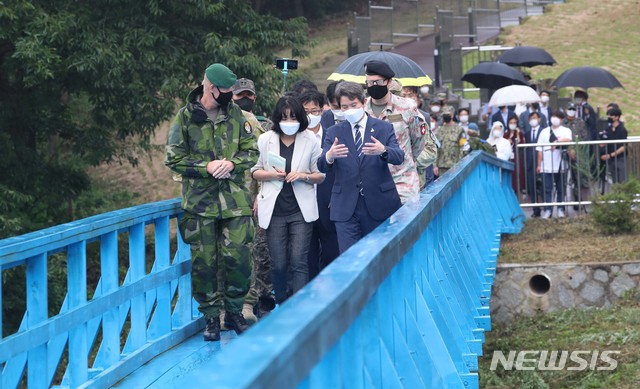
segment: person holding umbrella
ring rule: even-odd
[[[420,185],[416,161],[425,146],[425,135],[427,130],[425,119],[419,112],[415,101],[391,93],[390,86],[395,73],[388,64],[382,61],[373,60],[365,63],[365,73],[367,89],[369,96],[365,102],[364,109],[369,116],[391,123],[393,127],[398,144],[404,152],[404,160],[402,164],[389,166],[400,197],[403,204],[409,200],[418,196]]]
[[[601,144],[599,148],[606,150],[606,154],[602,154],[600,159],[606,162],[608,171],[611,175],[614,183],[626,182],[627,178],[625,144],[623,143],[616,143],[614,144]],[[622,140],[627,139],[627,131],[624,125],[620,120],[622,113],[619,108],[615,107],[607,111],[608,122],[609,124],[602,138],[608,140]]]

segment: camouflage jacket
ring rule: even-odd
[[[399,165],[389,165],[397,190],[402,202],[405,203],[408,199],[418,195],[420,187],[416,161],[424,149],[425,143],[426,125],[424,117],[419,112],[416,103],[412,100],[391,94],[391,98],[387,106],[377,118],[392,123],[399,146],[404,152],[404,162]],[[371,104],[371,97],[365,103],[364,109],[370,116],[375,117]]]
[[[448,124],[441,126],[438,132],[438,138],[441,145],[438,151],[437,158],[435,164],[438,168],[451,169],[462,157],[462,152],[460,144],[460,140],[465,138],[465,134],[464,129],[454,122],[453,121]]]
[[[182,207],[186,211],[206,217],[229,218],[240,216],[252,216],[252,205],[245,174],[257,161],[258,153],[256,139],[251,125],[244,117],[241,109],[234,103],[230,103],[226,110],[221,110],[214,123],[208,118],[200,102],[203,86],[199,86],[189,94],[186,106],[181,109],[175,117],[169,130],[166,148],[165,164],[175,173],[182,175]],[[208,162],[225,158],[236,166],[228,179],[214,179],[206,170]]]
[[[570,129],[572,133],[574,140],[579,141],[590,141],[590,135],[584,120],[579,118],[576,118],[572,120],[564,119],[562,125]]]

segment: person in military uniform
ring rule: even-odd
[[[589,177],[592,163],[590,155],[593,155],[590,151],[591,146],[585,145],[570,145],[567,150],[569,158],[571,172],[573,201],[582,201],[588,199]],[[590,133],[584,120],[578,117],[576,104],[570,102],[565,109],[566,114],[562,125],[570,129],[573,135],[574,140],[579,141],[587,141],[591,140]],[[578,206],[574,204],[574,209],[578,211]]]
[[[247,177],[252,203],[254,207],[253,221],[256,228],[252,251],[253,267],[250,290],[245,299],[242,312],[245,319],[250,323],[254,323],[258,320],[254,311],[258,312],[258,316],[262,316],[275,307],[275,301],[272,294],[273,287],[271,276],[272,271],[265,230],[258,226],[256,197],[259,189],[258,182],[251,177],[249,169],[247,171]],[[272,129],[274,123],[266,117],[254,115],[253,110],[257,95],[254,82],[246,78],[239,78],[233,88],[233,101],[242,108],[244,116],[251,124],[257,138]],[[221,324],[224,330],[224,314],[221,314]]]
[[[396,75],[386,62],[373,60],[365,63],[365,71],[368,96],[364,106],[365,112],[371,117],[392,123],[397,141],[404,154],[404,163],[397,165],[390,165],[389,167],[402,203],[418,197],[421,184],[418,173],[416,161],[425,147],[425,137],[427,130],[425,119],[419,112],[414,100],[395,95],[391,92],[392,78]]]
[[[192,292],[206,321],[206,326],[203,336],[206,341],[220,340],[220,326],[219,315],[222,308],[226,310],[225,325],[240,334],[249,327],[241,313],[244,298],[249,289],[251,272],[251,244],[253,240],[254,228],[251,217],[252,206],[245,174],[256,162],[258,154],[256,140],[251,124],[245,119],[239,106],[232,102],[232,87],[236,80],[235,74],[223,64],[215,63],[206,68],[203,83],[189,94],[186,105],[179,110],[171,125],[167,141],[165,163],[173,172],[182,175],[182,207],[185,212],[178,225],[183,240],[191,245],[192,259]]]
[[[438,138],[440,142],[440,147],[438,150],[437,157],[434,168],[434,172],[437,176],[441,176],[455,165],[462,157],[462,148],[466,142],[465,133],[463,128],[453,121],[454,110],[452,106],[447,106],[442,112],[443,123],[438,132]]]

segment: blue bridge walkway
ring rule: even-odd
[[[18,330],[0,338],[1,388],[87,387],[280,388],[478,388],[478,357],[482,355],[484,332],[490,330],[489,304],[501,234],[520,232],[524,216],[510,185],[513,165],[475,151],[421,194],[419,201],[405,205],[381,226],[347,251],[297,294],[239,338],[227,331],[220,342],[203,342],[201,336],[203,322],[190,295],[190,250],[175,233],[176,220],[181,215],[180,200],[176,199],[120,210],[0,241],[0,265],[4,280],[6,271],[23,271],[26,281],[26,311]],[[53,264],[66,264],[66,296],[58,313],[50,316],[48,275]],[[100,263],[99,268],[88,268],[87,263]]]

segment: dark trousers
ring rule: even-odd
[[[276,299],[276,303],[281,304],[287,299],[287,276],[289,271],[291,278],[291,292],[295,293],[307,283],[309,278],[307,261],[308,253],[313,227],[313,223],[306,223],[300,211],[290,216],[273,216],[267,229],[267,241],[272,262],[273,274],[272,278]]]
[[[335,222],[339,249],[341,254],[363,237],[373,230],[382,223],[382,221],[376,220],[370,216],[365,204],[363,196],[359,196],[357,204],[353,215],[349,220],[342,222]]]
[[[310,245],[308,258],[309,276],[310,280],[314,278],[319,272],[327,266],[340,254],[338,244],[337,235],[335,229],[331,230],[326,228],[326,227],[320,220],[316,220],[313,224],[313,231]]]
[[[566,182],[566,173],[542,173],[543,182],[544,190],[544,200],[546,204],[552,202],[552,192],[555,182],[556,192],[556,200],[559,204],[564,201],[564,197]],[[545,210],[552,210],[552,206],[545,206]],[[558,209],[564,210],[565,206],[558,206]]]

